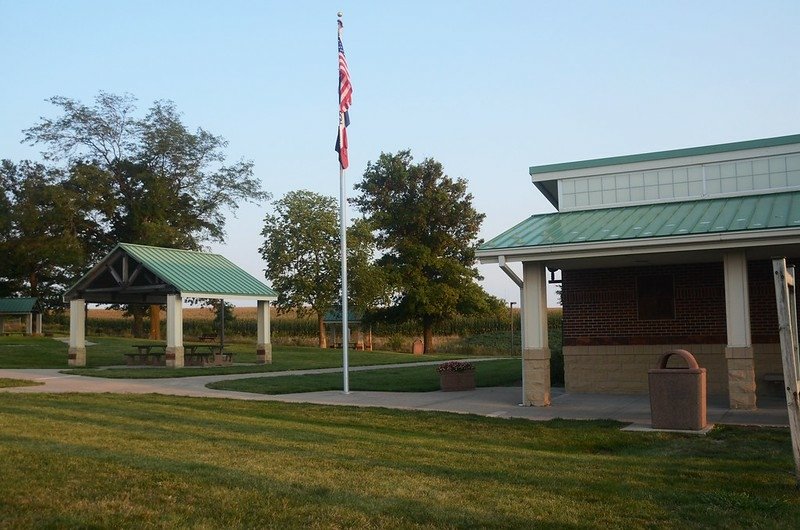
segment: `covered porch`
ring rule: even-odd
[[[256,350],[258,363],[271,363],[272,357],[269,302],[277,300],[277,294],[270,288],[222,256],[216,254],[120,243],[71,288],[64,294],[64,300],[70,304],[70,330],[68,360],[69,366],[86,366],[86,303],[116,304],[166,305],[166,327],[165,364],[169,367],[182,367],[186,365],[183,331],[183,305],[189,299],[245,300],[256,302],[257,337]]]
[[[759,399],[769,400],[769,377],[779,377],[781,366],[774,287],[769,261],[772,257],[800,258],[800,230],[796,229],[799,196],[796,192],[761,197],[715,200],[539,215],[534,216],[482,246],[477,255],[482,263],[498,263],[521,287],[523,338],[523,404],[548,407],[552,400],[549,375],[550,357],[547,341],[546,285],[556,276],[560,276],[564,321],[565,380],[567,393],[647,394],[647,370],[654,367],[660,353],[677,347],[691,351],[709,371],[709,394],[725,397],[731,410],[755,410]],[[521,279],[508,266],[512,262],[522,263]]]

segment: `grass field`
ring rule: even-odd
[[[616,422],[537,422],[434,413],[155,396],[10,394],[0,393],[0,525],[7,528],[122,527],[177,528],[610,528],[800,528],[800,496],[794,486],[788,430],[719,428],[706,437],[622,432]]]
[[[414,392],[424,392],[440,390],[439,376],[434,366],[419,366],[365,371],[355,371],[349,374],[349,386],[351,390],[358,391]],[[268,394],[278,394],[335,390],[343,390],[342,373],[330,373],[277,377],[259,377],[217,382],[206,385],[210,388],[216,389]],[[520,385],[521,379],[521,363],[519,359],[496,360],[476,362],[476,385],[480,387]]]
[[[281,371],[299,369],[326,368],[341,366],[342,355],[340,350],[296,347],[274,347],[273,352],[273,363],[268,365],[257,365],[218,367],[190,367],[177,369],[161,368],[138,368],[96,369],[102,367],[125,365],[124,353],[134,352],[132,345],[153,342],[140,339],[105,337],[92,337],[87,340],[97,343],[87,347],[87,368],[70,370],[69,373],[111,378],[159,378],[240,373]],[[45,337],[0,337],[0,368],[62,368],[67,369],[67,345],[60,341]],[[452,359],[454,355],[437,355],[415,356],[403,353],[352,351],[348,355],[352,366],[376,365]],[[234,361],[242,363],[256,363],[255,344],[234,343],[227,346],[234,354]]]
[[[0,378],[0,388],[5,388],[27,386],[39,386],[44,385],[44,383],[27,380],[6,378]]]

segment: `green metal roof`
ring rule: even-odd
[[[257,279],[221,255],[209,253],[122,243],[118,243],[118,247],[143,264],[146,268],[183,293],[276,297],[277,293]]]
[[[41,312],[38,302],[38,298],[32,297],[34,298],[0,298],[0,314],[25,314],[35,312]]]
[[[780,146],[794,144],[800,144],[800,135],[785,136],[721,144],[631,155],[604,158],[564,163],[535,166],[529,168],[529,175],[606,166],[685,157],[761,148]]]
[[[791,192],[646,205],[534,215],[479,247],[480,251],[581,243],[626,240],[640,240],[650,238],[766,230],[786,228],[800,228],[800,191]]]

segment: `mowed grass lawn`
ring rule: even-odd
[[[795,488],[788,430],[720,427],[707,436],[621,432],[616,422],[536,422],[435,413],[159,396],[10,394],[0,392],[0,526],[12,528],[52,527],[255,528],[635,528],[658,527],[687,528],[800,528],[800,496]]]
[[[127,362],[124,353],[134,353],[133,344],[160,343],[141,339],[106,337],[93,337],[86,339],[97,344],[87,347],[87,367],[67,371],[67,344],[52,338],[40,337],[0,337],[0,368],[63,368],[66,373],[111,378],[159,378],[266,372],[336,367],[342,364],[342,350],[301,347],[274,347],[272,365],[245,365],[221,367],[189,367],[177,369],[158,367],[98,369],[102,367],[123,365]],[[458,357],[453,355],[435,355],[415,356],[403,353],[352,351],[348,353],[351,366],[378,365],[452,359]],[[238,363],[256,363],[255,344],[233,343],[225,346],[234,353],[234,361]]]
[[[440,389],[440,380],[435,366],[426,365],[359,371],[352,371],[349,375],[349,389],[356,391],[416,392],[436,391]],[[343,378],[341,372],[334,373],[271,377],[256,377],[210,383],[206,386],[213,389],[229,390],[267,394],[278,394],[335,390],[343,390]],[[476,370],[476,386],[482,387],[499,386],[513,386],[521,383],[521,363],[519,359],[501,359],[475,362]]]

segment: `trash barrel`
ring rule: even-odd
[[[685,430],[703,430],[706,426],[706,368],[700,368],[694,356],[689,351],[677,349],[666,352],[660,358],[659,367],[648,371],[652,427],[658,429]],[[681,357],[688,367],[667,368],[668,359],[674,355]]]

